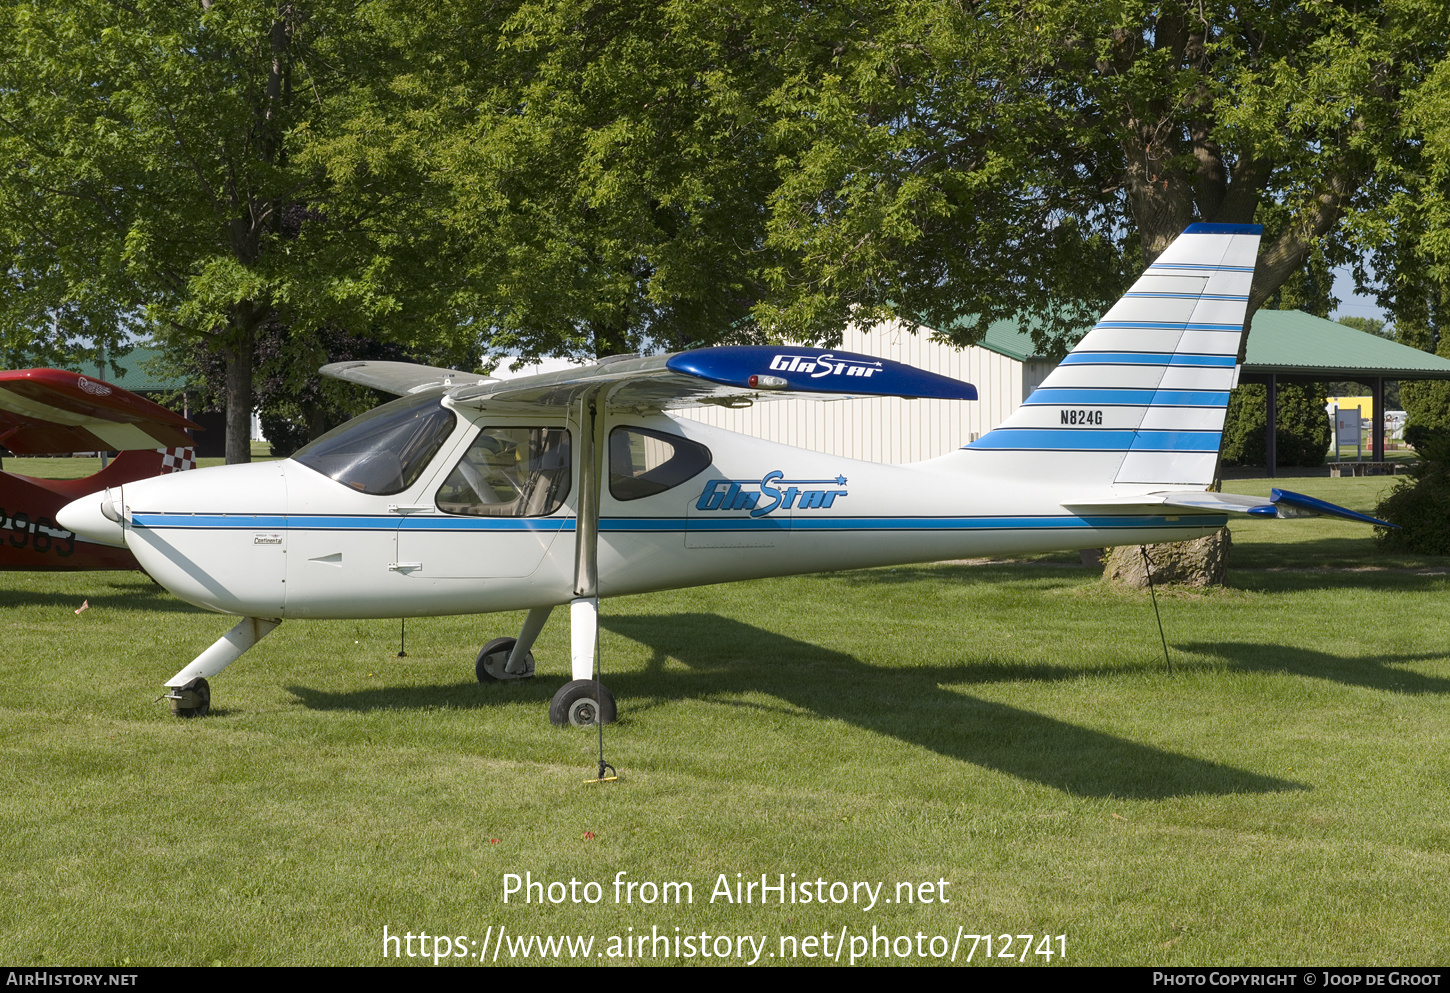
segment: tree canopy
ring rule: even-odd
[[[347,106],[347,61],[369,64],[367,27],[351,21],[352,4],[281,4],[250,0],[203,0],[195,5],[152,0],[124,4],[87,0],[63,5],[17,0],[0,10],[0,275],[8,283],[0,308],[0,325],[11,344],[51,333],[57,325],[94,341],[116,340],[141,326],[161,342],[183,353],[199,344],[225,358],[229,460],[247,460],[253,351],[257,331],[274,321],[305,332],[331,320],[365,327],[383,321],[394,335],[414,336],[405,299],[427,296],[426,264],[399,263],[397,224],[379,231],[376,218],[406,210],[408,189],[393,185],[353,186],[346,201],[335,197],[324,173],[300,154]]]
[[[1000,316],[1034,317],[1045,348],[1061,348],[1191,221],[1264,224],[1251,309],[1297,278],[1301,297],[1324,301],[1327,266],[1368,259],[1387,302],[1423,300],[1450,270],[1445,191],[1450,173],[1450,71],[1443,67],[1448,12],[1435,0],[1202,2],[1126,0],[869,0],[844,6],[785,0],[463,0],[450,4],[224,1],[48,4],[16,0],[0,14],[0,271],[10,286],[0,310],[3,329],[68,325],[96,337],[140,320],[171,341],[204,341],[228,358],[230,390],[241,390],[258,328],[274,323],[305,336],[322,328],[432,351],[580,355],[771,338],[834,342],[848,322],[895,316],[967,342]]]
[[[370,5],[410,73],[374,94],[374,109],[317,154],[337,182],[358,174],[375,146],[410,150],[444,208],[472,285],[459,290],[498,343],[534,354],[775,336],[830,342],[849,321],[897,316],[971,339],[999,316],[1032,315],[1055,342],[1109,301],[1190,222],[1262,223],[1267,228],[1250,309],[1306,269],[1368,259],[1391,293],[1403,267],[1426,265],[1419,249],[1395,234],[1414,202],[1421,230],[1435,167],[1426,157],[1425,121],[1450,76],[1441,70],[1447,13],[1429,0],[1365,2],[1153,3],[1125,0],[937,2],[874,0],[849,6],[749,0],[704,5],[680,0],[471,0],[422,12],[385,0]]]

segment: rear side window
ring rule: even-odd
[[[643,428],[622,426],[611,430],[610,437],[609,489],[612,496],[619,501],[635,500],[661,493],[694,477],[711,464],[713,456],[706,446],[678,436]]]
[[[445,513],[475,516],[520,517],[546,516],[555,512],[568,496],[571,485],[571,453],[569,432],[563,428],[507,427],[485,427],[436,493],[436,506]]]
[[[441,405],[441,394],[436,394],[403,398],[374,409],[332,430],[305,446],[292,456],[294,460],[353,489],[372,495],[389,495],[402,492],[416,481],[456,426],[456,415]]]

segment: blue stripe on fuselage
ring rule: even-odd
[[[573,531],[574,518],[534,518],[452,517],[377,515],[338,516],[322,515],[298,515],[294,516],[226,514],[220,515],[196,514],[158,514],[141,512],[132,514],[132,526],[157,529],[253,530],[276,529],[335,531]]]
[[[621,517],[600,519],[601,533],[712,531],[716,530],[778,532],[782,530],[843,531],[1056,530],[1221,527],[1228,521],[1225,515],[1179,513],[1171,522],[1166,515],[1080,517],[1072,515],[936,517],[834,517],[793,516],[789,520],[751,517],[710,519],[675,517],[635,518]],[[397,531],[398,519],[378,516],[333,517],[303,516],[292,518],[270,515],[142,514],[133,514],[133,526],[157,530],[346,530]],[[448,519],[459,531],[575,530],[574,518],[514,519]]]

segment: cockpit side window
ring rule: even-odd
[[[708,447],[678,436],[639,427],[621,426],[610,431],[609,487],[611,495],[618,501],[635,500],[661,493],[692,478],[711,464],[713,457]]]
[[[548,516],[560,508],[571,489],[571,449],[569,432],[562,428],[524,427],[484,427],[437,492],[435,504],[444,513],[477,516],[520,517]]]
[[[353,489],[372,495],[390,495],[402,492],[416,481],[452,432],[457,422],[456,413],[441,406],[441,394],[433,393],[393,401],[353,419],[313,441],[293,455],[294,460]]]

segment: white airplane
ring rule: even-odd
[[[475,662],[480,681],[531,678],[536,670],[531,648],[555,606],[570,605],[572,677],[552,698],[549,718],[556,724],[588,725],[615,718],[615,700],[595,679],[598,598],[735,580],[946,559],[1185,540],[1213,533],[1232,515],[1289,517],[1321,513],[1383,523],[1321,501],[1276,490],[1271,500],[1210,492],[1261,230],[1258,226],[1195,224],[1176,240],[1011,417],[967,447],[915,465],[882,465],[806,451],[670,417],[669,409],[700,403],[744,404],[783,396],[864,395],[976,399],[973,386],[890,361],[804,346],[720,347],[659,356],[611,358],[595,365],[501,382],[447,370],[376,361],[324,367],[330,375],[403,394],[279,461],[223,467],[134,482],[77,500],[60,511],[59,522],[79,535],[129,548],[149,574],[185,601],[243,619],[166,683],[177,715],[204,715],[211,699],[208,681],[285,619],[401,617],[527,609],[520,633],[485,644]]]

